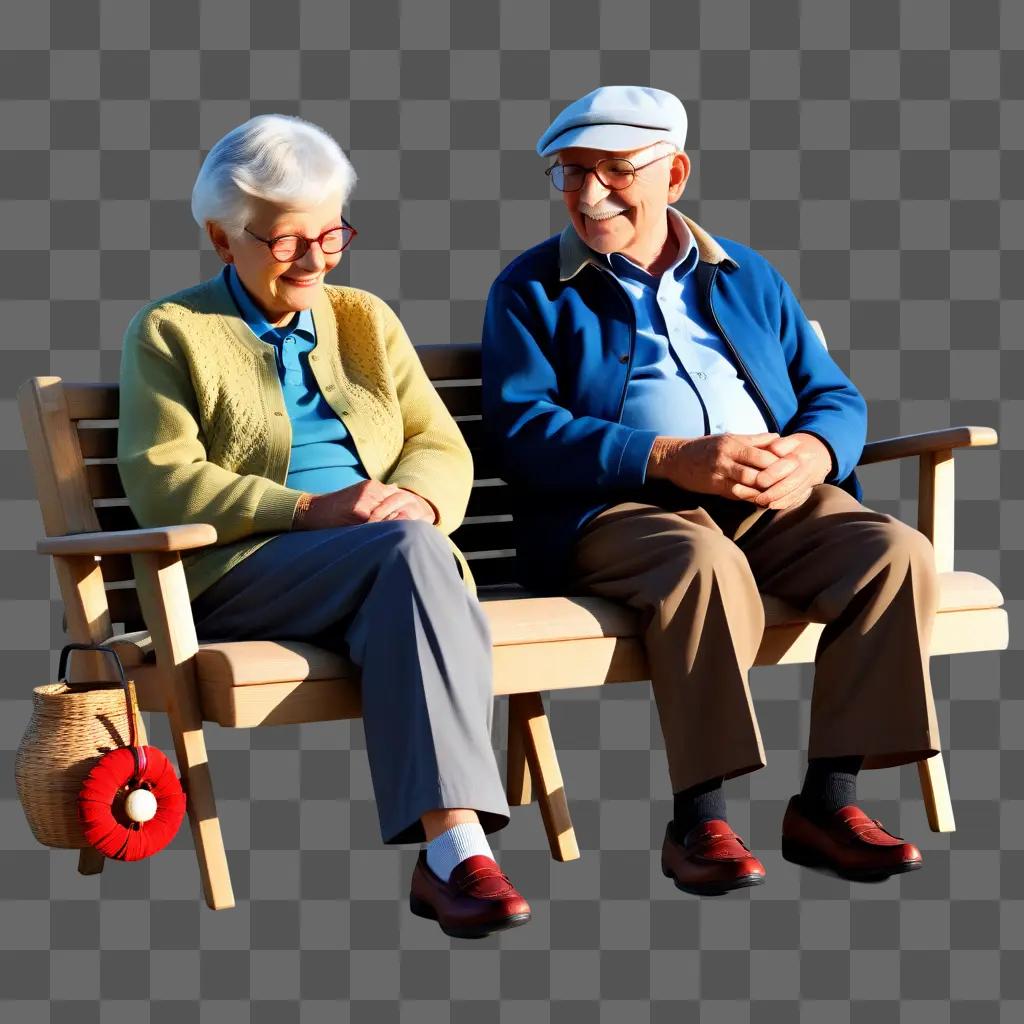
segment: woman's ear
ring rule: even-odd
[[[234,261],[234,257],[231,251],[228,235],[220,225],[214,221],[208,220],[206,223],[206,229],[211,242],[218,254],[225,263],[230,263]]]

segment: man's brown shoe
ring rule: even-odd
[[[871,818],[855,805],[847,805],[822,820],[812,819],[802,809],[798,794],[789,800],[782,827],[782,854],[785,859],[797,864],[828,868],[845,879],[865,881],[880,880],[894,874],[912,871],[922,866],[922,856],[917,847],[886,831],[879,821]]]
[[[531,917],[530,907],[492,859],[481,855],[470,856],[454,867],[448,882],[444,882],[427,864],[425,851],[421,849],[412,877],[409,909],[416,915],[438,921],[442,931],[451,936],[461,938],[481,938],[493,932],[525,924]]]
[[[761,884],[765,878],[765,868],[725,820],[716,819],[699,823],[689,830],[681,842],[676,838],[672,821],[668,824],[662,850],[661,864],[663,873],[681,890],[696,895],[718,895],[736,889]]]

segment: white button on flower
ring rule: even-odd
[[[137,788],[129,793],[125,802],[125,812],[131,820],[142,823],[150,820],[155,816],[157,809],[157,800],[150,790],[143,788]]]

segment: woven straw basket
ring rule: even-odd
[[[67,644],[60,654],[59,682],[34,687],[32,717],[16,754],[15,773],[17,792],[32,833],[41,844],[53,847],[75,849],[88,847],[78,815],[77,798],[85,777],[103,754],[129,744],[129,705],[139,721],[132,683],[101,681],[69,684],[64,677],[69,652],[74,649],[107,651],[114,657],[123,681],[123,668],[115,651],[101,644]]]

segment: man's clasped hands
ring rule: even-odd
[[[751,434],[716,434],[693,438],[657,437],[652,449],[647,470],[648,478],[664,479],[687,491],[749,501],[764,508],[781,510],[801,505],[815,485],[822,483],[832,469],[832,456],[826,445],[814,435],[799,432],[784,436],[774,432]],[[371,479],[334,492],[303,496],[297,508],[293,525],[304,530],[397,519],[421,519],[431,523],[437,520],[433,506],[415,492]]]
[[[779,510],[796,507],[804,502],[815,485],[821,484],[833,468],[831,452],[821,440],[812,434],[798,432],[784,436],[771,432],[754,434],[717,434],[694,438],[657,437],[651,453],[647,476],[664,479],[685,490],[750,501],[758,506]]]

